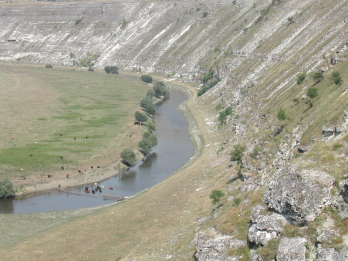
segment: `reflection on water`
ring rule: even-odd
[[[155,117],[157,124],[157,130],[154,132],[158,140],[158,144],[153,149],[153,153],[146,157],[145,161],[141,161],[122,176],[114,176],[97,185],[104,185],[103,193],[113,195],[130,196],[160,182],[176,171],[190,159],[194,151],[194,147],[189,135],[188,128],[188,122],[183,113],[177,109],[178,105],[188,98],[185,93],[176,89],[170,89],[170,98],[156,105],[157,109]],[[103,200],[101,193],[97,192],[94,197],[84,195],[84,185],[69,190],[74,193],[80,193],[83,195],[77,195],[60,192],[56,190],[42,193],[34,194],[21,198],[0,200],[0,213],[21,213],[51,211],[63,210],[98,206],[112,202],[108,200]],[[94,183],[87,185],[90,189],[95,189]]]

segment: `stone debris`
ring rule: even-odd
[[[249,230],[248,236],[248,240],[253,243],[264,246],[268,244],[268,241],[274,238],[278,237],[283,230],[283,226],[287,223],[286,219],[281,215],[274,213],[270,215],[261,215],[260,212],[266,208],[262,206],[258,205],[253,208],[250,218],[251,218],[252,224]]]
[[[336,248],[324,248],[320,245],[322,244],[318,244],[317,251],[317,261],[347,261],[348,259],[348,252],[347,250],[343,251],[338,251],[334,249]]]
[[[277,177],[270,180],[268,187],[263,196],[263,201],[267,204],[269,208],[283,214],[289,215],[289,217],[300,223],[307,222],[313,222],[318,214],[319,214],[324,207],[331,204],[331,189],[335,181],[334,177],[324,172],[315,170],[305,170],[301,172],[297,172],[291,169],[285,176]]]
[[[299,237],[292,238],[282,237],[280,241],[278,247],[276,256],[276,260],[279,261],[305,261],[306,259],[306,248],[304,244],[307,241],[303,238]]]
[[[213,228],[205,232],[201,232],[197,233],[194,242],[196,247],[196,251],[195,256],[198,261],[236,261],[239,259],[236,257],[226,256],[226,251],[232,247],[233,249],[241,247],[246,245],[246,242],[239,240],[235,239],[231,236],[218,234]]]

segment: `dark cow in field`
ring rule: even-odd
[[[88,189],[87,185],[85,188],[85,191],[89,190]]]
[[[78,173],[81,174],[81,170],[78,170]]]
[[[93,166],[91,166],[91,169],[93,169]]]
[[[64,168],[65,167],[61,166],[61,169],[64,170]]]
[[[97,168],[100,168],[100,166],[97,166]]]
[[[95,194],[95,190],[92,190],[92,194]]]
[[[52,177],[50,176],[52,175],[48,174],[48,178]]]

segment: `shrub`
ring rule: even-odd
[[[70,57],[71,59],[75,58],[75,54],[74,53],[70,53]]]
[[[210,68],[207,74],[202,77],[202,81],[204,84],[208,82],[209,80],[213,78],[213,72],[212,68]]]
[[[286,19],[291,23],[293,22],[293,17],[291,16]]]
[[[243,146],[239,144],[238,144],[234,146],[234,148],[230,154],[231,156],[231,161],[238,161],[236,162],[241,163],[242,155],[245,150],[245,146]]]
[[[135,164],[136,160],[135,153],[130,149],[124,149],[121,153],[120,155],[122,159],[127,165],[132,166]]]
[[[307,92],[307,96],[311,98],[315,98],[318,94],[318,89],[314,87],[310,87],[312,88],[309,88]]]
[[[236,198],[233,200],[232,207],[238,207],[240,205],[241,201],[241,199],[240,198]]]
[[[46,68],[52,68],[54,67],[50,64],[46,64],[45,67]]]
[[[207,17],[208,13],[207,11],[204,11],[202,15],[203,18]]]
[[[317,81],[321,81],[323,78],[323,72],[319,71],[317,71],[312,74],[312,78]]]
[[[152,83],[152,77],[150,75],[146,74],[145,74],[141,76],[141,80],[146,83]]]
[[[298,75],[297,84],[299,85],[305,80],[306,76],[306,72],[303,72]]]
[[[146,132],[143,134],[143,138],[142,141],[139,142],[138,145],[143,153],[144,155],[148,155],[151,151],[152,147],[155,147],[153,146],[157,145],[157,138],[155,135],[150,132]]]
[[[146,115],[142,113],[137,111],[135,114],[135,117],[136,121],[141,122],[145,122],[147,121],[147,117]]]
[[[79,24],[83,19],[84,18],[78,18],[80,19],[76,19],[75,22],[75,26]]]
[[[262,149],[258,146],[256,146],[253,150],[253,151],[254,152],[250,153],[250,157],[252,157],[253,159],[257,159],[256,158],[259,154],[261,150]]]
[[[202,95],[217,84],[220,80],[218,79],[211,81],[208,85],[203,87],[200,91],[198,91],[197,95],[198,97]]]
[[[120,27],[122,30],[125,29],[128,23],[128,20],[127,22],[125,18],[124,18],[121,24],[121,27]]]
[[[153,89],[151,89],[147,92],[146,96],[150,96],[152,98],[154,95],[155,97],[155,90]]]
[[[222,125],[225,121],[227,117],[226,111],[222,111],[224,112],[220,112],[219,115],[219,120]]]
[[[342,78],[340,76],[339,72],[335,71],[333,71],[331,75],[331,77],[336,85],[341,85],[343,81],[342,82]]]
[[[277,118],[282,121],[287,119],[287,117],[286,113],[284,109],[280,108],[277,114]]]
[[[105,66],[104,69],[105,72],[109,74],[118,74],[118,67],[116,66]]]
[[[11,197],[15,195],[15,190],[14,192],[13,184],[10,180],[9,178],[4,178],[6,179],[0,180],[0,198],[7,197]]]
[[[225,196],[225,195],[221,190],[215,189],[211,192],[211,193],[209,197],[211,200],[212,198],[212,203],[215,204],[219,202],[221,198]]]
[[[93,71],[92,68],[95,64],[95,63],[100,56],[100,54],[96,53],[92,53],[88,52],[86,57],[82,58],[80,61],[80,65],[89,69],[89,71]]]

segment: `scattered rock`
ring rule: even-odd
[[[232,201],[234,198],[233,196],[229,196],[227,199],[228,202]]]
[[[348,260],[348,251],[338,251],[333,248],[324,248],[320,245],[322,244],[318,244],[317,251],[317,261],[344,261]]]
[[[210,229],[209,231],[197,233],[196,238],[195,236],[194,242],[196,246],[196,251],[195,256],[198,261],[236,261],[239,259],[235,257],[226,256],[225,252],[226,252],[231,245],[235,248],[242,244],[238,242],[231,236],[218,234],[214,229]]]
[[[249,229],[248,237],[249,241],[258,245],[267,245],[269,240],[278,237],[282,231],[284,226],[287,220],[281,215],[274,213],[271,215],[261,215],[260,212],[266,208],[259,205],[253,208],[250,219],[251,218],[252,223],[253,223]]]
[[[307,222],[311,222],[315,220],[317,214],[319,214],[322,208],[331,203],[331,195],[330,191],[335,180],[332,176],[324,172],[315,170],[305,170],[301,172],[297,172],[291,169],[288,174],[288,175],[276,178],[270,180],[268,189],[264,192],[263,200],[268,206],[270,208],[275,210],[280,213],[290,215],[288,216],[300,223]]]
[[[280,241],[278,246],[276,258],[277,261],[305,261],[306,259],[305,255],[306,253],[306,248],[304,244],[307,241],[303,238],[299,237],[293,238],[288,239],[290,238],[283,237]]]
[[[329,137],[333,135],[334,135],[335,131],[335,127],[332,127],[322,126],[322,135],[325,137]]]

